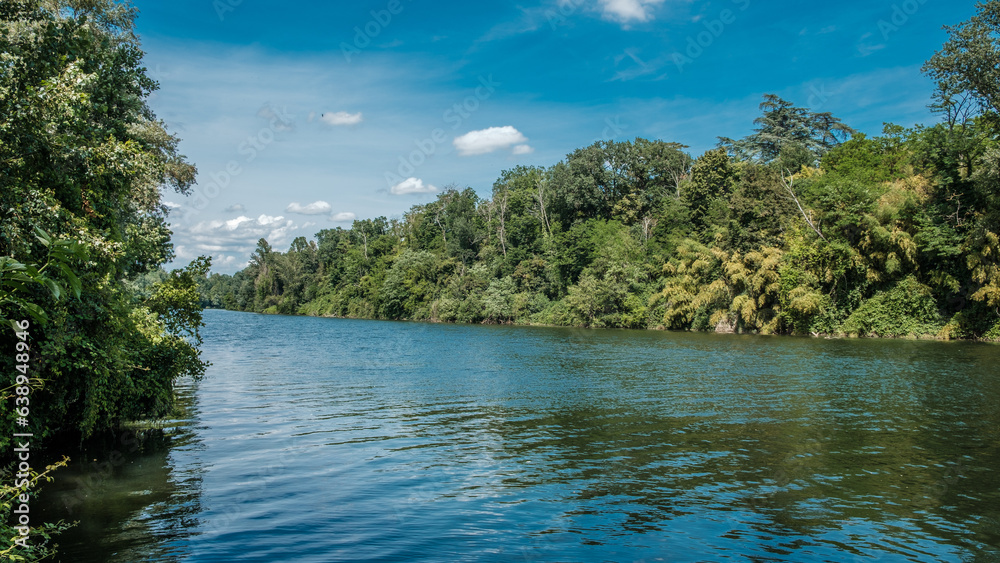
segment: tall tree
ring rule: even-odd
[[[739,141],[720,136],[720,146],[726,148],[735,156],[741,159],[750,159],[765,163],[774,162],[784,155],[790,155],[794,151],[805,151],[811,157],[806,164],[812,165],[830,150],[854,134],[854,130],[829,113],[814,113],[805,108],[798,107],[774,94],[766,94],[760,105],[763,115],[755,119],[756,128],[754,133]]]

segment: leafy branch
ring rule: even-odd
[[[46,323],[49,318],[41,307],[26,296],[32,286],[44,286],[57,301],[69,291],[74,297],[79,298],[82,291],[82,283],[72,267],[74,260],[87,260],[90,256],[85,246],[77,241],[55,239],[47,232],[36,226],[34,230],[36,239],[48,250],[45,263],[40,266],[30,263],[23,263],[8,256],[0,257],[0,307],[11,305],[24,310],[35,322]],[[7,318],[0,309],[0,322],[5,322],[17,330],[13,320]],[[50,274],[57,270],[62,279],[57,279]]]

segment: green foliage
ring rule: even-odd
[[[435,294],[438,262],[437,258],[432,252],[405,250],[393,263],[385,278],[381,291],[382,299],[381,313],[385,318],[396,319],[427,318],[426,314],[421,315],[422,310]]]
[[[648,205],[630,197],[635,185],[651,186],[631,177],[627,148],[648,150],[646,142],[594,145],[547,170],[522,168],[506,171],[494,185],[492,197],[471,208],[474,197],[452,188],[430,204],[413,207],[402,223],[387,222],[365,235],[366,226],[320,232],[316,267],[290,275],[286,260],[309,250],[311,243],[300,241],[286,254],[276,253],[262,240],[247,269],[233,277],[217,276],[202,290],[215,303],[243,303],[246,310],[278,311],[290,301],[303,313],[455,322],[534,323],[597,327],[648,327],[766,333],[883,335],[936,334],[951,315],[957,320],[941,337],[985,338],[996,323],[997,245],[990,230],[956,226],[946,207],[934,206],[948,186],[926,168],[908,162],[921,137],[887,125],[884,138],[857,138],[827,151],[822,168],[803,167],[792,176],[778,168],[798,158],[793,150],[771,163],[735,162],[722,150],[707,151],[672,189],[662,189]],[[973,180],[986,195],[1000,176],[992,160],[983,159]],[[985,226],[999,208],[990,203],[969,211]],[[462,231],[458,225],[472,226],[465,243],[450,245]],[[248,283],[257,291],[249,300],[239,298]],[[310,298],[287,287],[315,287]],[[968,303],[956,301],[957,292],[965,290]]]
[[[517,315],[515,302],[516,292],[516,286],[510,275],[506,277],[492,280],[483,295],[483,304],[485,320],[492,323],[510,323]]]
[[[680,144],[657,141],[599,142],[575,151],[548,169],[527,166],[504,171],[494,184],[490,199],[480,199],[469,189],[448,188],[430,203],[415,206],[399,221],[356,222],[352,228],[320,231],[317,245],[300,239],[287,253],[276,252],[261,240],[248,268],[234,276],[213,276],[202,288],[204,302],[245,310],[455,322],[516,323],[799,334],[937,335],[943,338],[995,338],[1000,310],[1000,254],[995,225],[1000,224],[1000,152],[991,137],[993,120],[979,118],[908,130],[887,123],[880,137],[858,135],[831,115],[797,108],[775,96],[766,96],[755,134],[739,141],[727,140],[692,163]]]
[[[907,156],[903,149],[899,133],[893,126],[885,125],[886,136],[870,139],[861,133],[840,145],[833,148],[822,157],[821,164],[822,169],[836,174],[840,177],[854,179],[865,184],[875,184],[905,177],[904,168]]]
[[[4,561],[21,562],[42,561],[56,554],[56,545],[52,543],[52,537],[72,526],[62,521],[54,523],[48,522],[31,526],[30,533],[30,541],[18,545],[15,540],[22,537],[19,527],[11,524],[14,520],[14,510],[27,499],[29,502],[36,497],[39,485],[43,482],[51,482],[53,478],[50,473],[61,467],[66,467],[68,459],[64,457],[61,461],[48,465],[42,474],[32,470],[26,478],[24,487],[14,487],[15,480],[11,476],[15,473],[13,466],[0,473],[3,478],[0,482],[0,535],[3,539],[0,549],[0,556]]]
[[[1000,0],[991,0],[977,3],[977,14],[968,20],[955,26],[946,26],[945,30],[949,33],[949,39],[939,51],[922,68],[930,77],[953,91],[971,95],[981,107],[995,113],[1000,111],[1000,68],[996,63],[1000,55]]]
[[[158,315],[170,335],[182,337],[191,337],[200,344],[201,338],[198,330],[202,323],[202,315],[198,282],[206,276],[211,266],[211,259],[201,256],[184,269],[173,270],[166,279],[155,285],[146,305],[150,311]]]
[[[73,261],[87,259],[88,253],[85,247],[76,241],[56,240],[40,228],[35,227],[35,237],[47,250],[47,260],[43,265],[23,264],[7,256],[0,257],[0,324],[10,323],[12,328],[17,331],[13,315],[4,312],[8,305],[27,313],[35,322],[43,324],[48,321],[48,317],[43,308],[29,298],[32,285],[43,286],[50,292],[53,299],[58,300],[65,292],[61,284],[46,273],[49,268],[57,271],[73,295],[79,299],[83,286],[73,268]]]
[[[167,188],[186,195],[193,182],[196,170],[177,153],[178,139],[167,132],[145,102],[157,84],[145,74],[142,50],[134,30],[135,8],[111,0],[26,2],[4,3],[0,15],[0,283],[1,316],[8,320],[34,319],[30,329],[33,432],[38,439],[61,433],[83,436],[112,429],[130,418],[160,416],[170,411],[173,379],[205,369],[196,350],[199,300],[192,277],[181,273],[154,292],[148,277],[173,256],[160,189]],[[0,446],[6,448],[14,421],[13,410],[5,408],[0,417],[3,428]],[[13,357],[0,358],[7,384],[13,382]],[[6,344],[12,336],[5,329],[0,336]]]
[[[841,327],[841,332],[863,336],[896,337],[931,335],[936,334],[942,327],[941,319],[930,288],[920,283],[913,276],[909,276],[888,290],[878,292],[854,311]]]
[[[4,463],[11,458],[10,438],[15,431],[32,433],[38,446],[59,433],[80,438],[115,429],[128,420],[166,416],[174,406],[173,382],[180,376],[201,374],[205,367],[197,351],[200,301],[196,280],[209,268],[206,260],[153,285],[159,267],[173,257],[161,188],[186,195],[194,181],[196,169],[177,153],[178,139],[169,133],[145,103],[157,86],[146,74],[134,25],[135,7],[112,0],[23,0],[0,3],[0,319],[12,321],[31,320],[30,329],[16,336],[4,328],[0,334],[4,349],[14,349],[12,338],[31,347],[30,361],[21,363],[30,378],[30,427],[15,426],[16,414],[6,399],[0,415],[0,447]],[[53,554],[49,537],[65,526],[32,522],[32,549],[22,549],[10,543],[0,550],[5,560],[35,561]],[[8,524],[14,493],[6,481],[0,491],[0,527],[8,542],[16,535]],[[14,355],[0,356],[5,389],[15,383]],[[47,473],[32,476],[32,486],[49,477]]]
[[[740,160],[752,160],[764,163],[770,163],[781,160],[786,164],[796,163],[794,170],[803,165],[812,165],[827,152],[855,132],[829,113],[813,113],[804,108],[794,107],[792,103],[772,94],[767,94],[760,105],[763,115],[753,122],[758,126],[753,134],[744,139],[737,141],[724,137],[720,137],[720,145]]]
[[[722,148],[707,152],[696,160],[691,170],[691,180],[682,186],[681,195],[690,210],[690,220],[697,231],[711,235],[711,226],[721,224],[725,220],[716,216],[714,221],[712,211],[717,202],[727,202],[739,179],[737,168]]]

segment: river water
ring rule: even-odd
[[[62,562],[492,561],[985,562],[1000,561],[1000,347],[988,344],[804,338],[521,327],[467,326],[273,316],[206,310],[204,356],[213,364],[200,382],[180,382],[182,415],[154,431],[69,453],[74,460],[43,493],[47,517],[81,522],[59,539]]]

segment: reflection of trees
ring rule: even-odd
[[[196,449],[199,443],[188,421],[170,429],[125,430],[114,436],[107,436],[88,442],[75,454],[69,467],[58,472],[55,481],[42,488],[39,503],[45,519],[51,521],[62,519],[79,522],[75,527],[59,535],[56,541],[59,545],[57,561],[79,563],[117,561],[178,561],[183,558],[177,549],[177,540],[189,536],[197,525],[195,518],[200,511],[201,473],[196,463],[185,462],[186,455],[177,456],[175,452]],[[181,384],[177,404],[182,420],[190,421],[196,411],[193,388]]]
[[[816,541],[831,545],[838,534],[854,538],[851,549],[913,555],[909,550],[944,545],[973,552],[998,542],[995,468],[1000,466],[1000,383],[990,354],[982,348],[929,343],[787,340],[780,359],[765,359],[758,344],[717,351],[720,373],[706,373],[706,356],[692,355],[694,376],[684,375],[685,367],[632,359],[624,369],[614,366],[626,352],[611,361],[589,358],[552,360],[559,372],[579,375],[576,387],[560,389],[554,403],[541,410],[528,402],[468,409],[448,433],[467,436],[471,428],[491,439],[480,443],[494,459],[508,460],[499,486],[512,496],[545,497],[564,512],[559,520],[582,536],[669,531],[672,521],[691,515],[707,515],[732,523],[735,536],[772,537],[786,549]],[[723,365],[739,357],[740,365]]]

